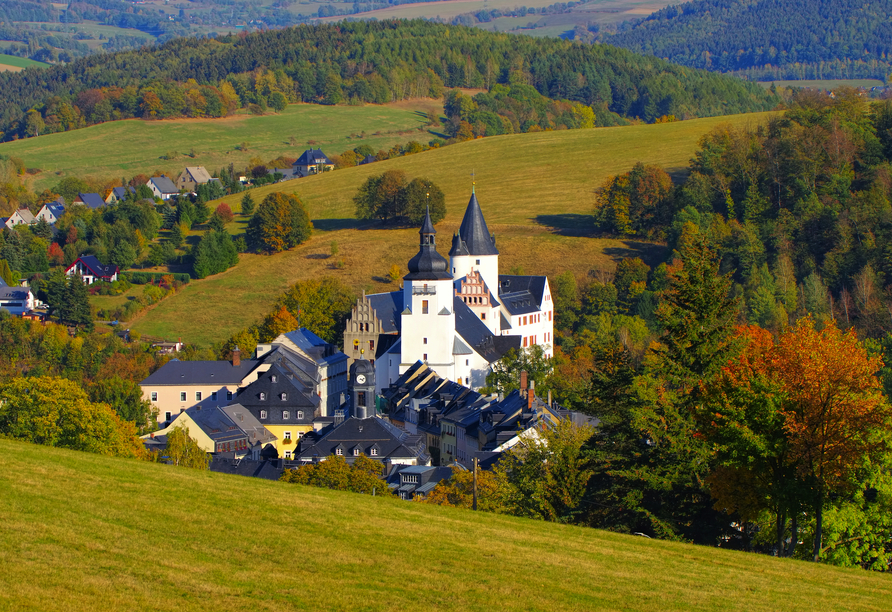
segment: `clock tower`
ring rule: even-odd
[[[377,415],[376,404],[375,379],[375,366],[363,357],[352,364],[350,368],[350,391],[352,403],[352,416],[359,418],[365,418]]]

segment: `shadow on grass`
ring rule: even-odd
[[[608,247],[603,250],[604,254],[609,256],[616,260],[633,257],[640,257],[649,267],[653,268],[664,262],[667,254],[667,247],[663,245],[628,240],[623,242],[624,247]]]
[[[569,214],[541,215],[534,218],[535,222],[541,225],[548,227],[553,233],[566,236],[590,236],[594,235],[594,219],[593,215],[576,214],[567,213]]]
[[[321,260],[330,258],[332,256],[330,254],[320,253],[314,253],[312,254],[308,254],[305,259],[308,259]]]
[[[378,283],[385,284],[390,284],[393,282],[391,278],[390,277],[372,276],[372,280]]]
[[[367,221],[356,219],[317,219],[312,221],[314,229],[317,229],[321,231],[333,231],[349,229],[364,229],[363,225],[369,223]]]

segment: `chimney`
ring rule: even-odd
[[[241,356],[239,348],[236,346],[232,352],[232,366],[236,367],[240,366],[241,360],[240,358]]]
[[[520,374],[520,389],[521,395],[525,396],[528,384],[528,375],[526,370],[522,370]]]
[[[531,380],[529,383],[529,389],[527,395],[527,405],[528,409],[532,409],[533,404],[535,397],[535,381]]]

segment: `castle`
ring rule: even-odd
[[[473,189],[459,232],[453,236],[448,260],[438,253],[435,229],[428,214],[420,230],[419,251],[409,262],[401,291],[367,295],[358,299],[344,332],[344,351],[351,360],[367,359],[374,365],[377,391],[387,387],[416,362],[423,361],[440,376],[475,389],[482,387],[492,366],[510,350],[541,346],[547,358],[553,355],[553,304],[547,278],[542,276],[499,275],[499,253],[487,226]]]

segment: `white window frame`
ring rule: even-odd
[[[290,417],[290,411],[289,411],[286,410],[282,412],[282,416],[283,420],[288,420]]]
[[[261,410],[260,413],[260,419],[266,419],[267,417],[267,413],[265,410]]]
[[[188,392],[180,392],[180,401],[183,402],[187,401],[186,397],[187,393]]]
[[[158,397],[158,393],[156,392],[151,392],[151,401],[153,402],[157,402]]]

